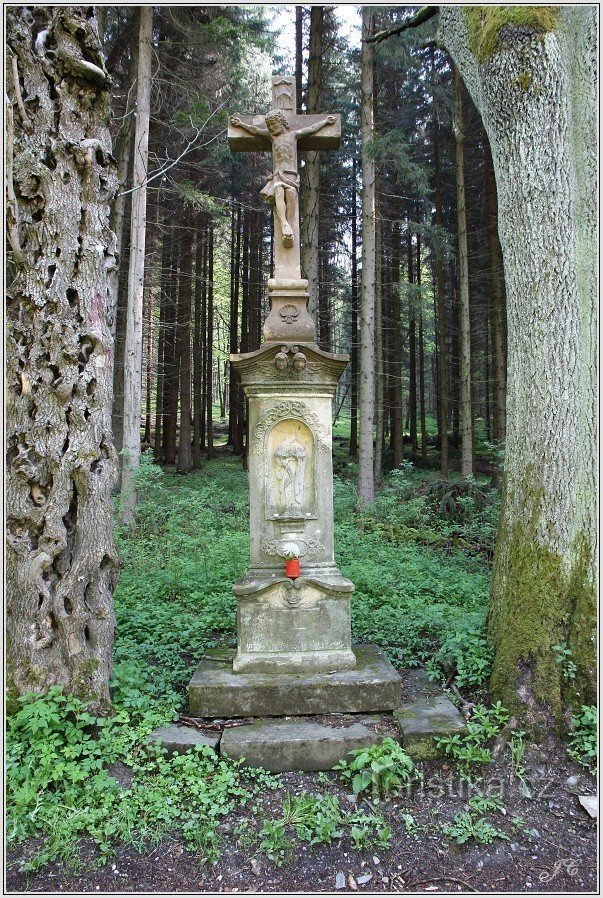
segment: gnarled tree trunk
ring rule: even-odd
[[[106,315],[110,300],[109,275],[115,263],[114,236],[109,227],[109,205],[117,186],[108,127],[110,92],[92,7],[12,7],[7,14],[7,37],[17,76],[9,86],[8,116],[10,231],[15,273],[7,295],[7,678],[11,694],[42,691],[57,684],[87,700],[97,710],[108,704],[114,620],[112,594],[117,578],[117,560],[113,541],[111,489],[116,471],[110,416],[112,397],[111,371],[112,341]]]
[[[491,685],[493,696],[543,730],[562,721],[564,703],[592,701],[595,696],[596,387],[596,276],[597,272],[596,105],[597,20],[595,6],[523,7],[521,28],[514,24],[515,7],[499,7],[494,21],[486,8],[445,7],[440,8],[440,31],[482,115],[491,146],[499,200],[499,226],[507,293],[508,339],[507,423],[503,507],[494,565],[489,626],[495,654]],[[569,648],[576,670],[573,679],[558,661],[558,645]],[[500,10],[506,10],[506,21],[501,28]]]

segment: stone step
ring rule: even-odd
[[[308,674],[280,673],[234,673],[231,664],[208,657],[203,658],[189,684],[189,712],[192,717],[201,718],[266,717],[316,715],[338,713],[369,713],[394,710],[402,705],[402,682],[399,675],[381,650],[376,645],[358,645],[353,649],[357,659],[357,666],[354,670]]]
[[[190,749],[194,749],[198,746],[206,746],[217,752],[222,733],[211,730],[203,731],[194,727],[171,724],[153,730],[149,737],[149,742],[160,742],[166,750],[169,757],[175,754],[183,754]]]
[[[463,735],[466,731],[466,722],[462,715],[450,700],[442,694],[437,685],[431,682],[424,670],[413,670],[402,673],[405,696],[410,698],[400,708],[394,711],[394,717],[400,733],[403,747],[414,760],[429,760],[444,757],[444,752],[436,747],[435,739],[458,734]]]
[[[381,741],[392,730],[378,716],[342,717],[338,721],[325,722],[319,718],[308,720],[296,718],[259,719],[252,724],[225,730],[220,745],[221,754],[235,760],[245,759],[245,765],[264,768],[272,772],[330,770],[351,751],[368,747]]]

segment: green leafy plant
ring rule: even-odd
[[[569,738],[569,745],[568,754],[583,766],[592,770],[596,770],[597,756],[597,732],[598,718],[596,706],[582,706],[580,711],[573,714],[572,719],[573,730]]]
[[[260,839],[258,851],[264,855],[277,866],[282,866],[285,860],[286,855],[292,847],[291,841],[286,837],[284,820],[276,819],[278,820],[264,820],[260,833]]]
[[[487,745],[500,731],[507,722],[509,717],[507,710],[498,702],[489,709],[482,705],[477,705],[473,710],[473,715],[467,723],[467,731],[464,735],[459,734],[435,739],[437,747],[444,750],[446,754],[454,759],[463,778],[470,779],[474,767],[489,763],[492,759],[491,752]]]
[[[400,745],[390,737],[386,737],[381,743],[366,749],[361,749],[350,753],[349,759],[340,761],[334,769],[340,772],[342,777],[350,782],[355,795],[370,789],[374,800],[379,800],[395,792],[400,786],[407,785],[411,780],[420,778],[413,761]]]
[[[508,835],[492,826],[484,817],[479,817],[466,810],[457,814],[451,823],[443,826],[442,831],[455,840],[457,844],[461,845],[472,839],[479,844],[491,844],[497,838],[505,840],[509,839]]]
[[[552,646],[556,662],[561,669],[563,678],[566,682],[570,682],[575,679],[577,671],[577,667],[573,659],[573,654],[567,643],[563,642]]]

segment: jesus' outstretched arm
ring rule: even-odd
[[[231,124],[242,129],[255,136],[267,138],[270,138],[270,131],[266,128],[262,128],[245,123],[240,117],[233,115],[230,119]]]
[[[301,137],[316,133],[327,125],[335,124],[336,120],[336,116],[330,114],[324,121],[296,130],[295,135],[298,140]]]

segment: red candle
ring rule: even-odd
[[[285,568],[285,573],[287,577],[294,579],[300,576],[300,563],[299,558],[292,558],[286,559]]]

